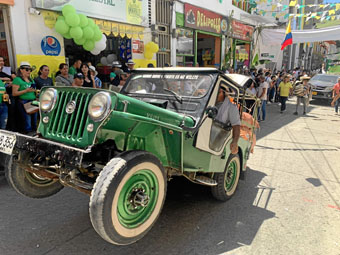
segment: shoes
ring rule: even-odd
[[[281,115],[283,112],[284,111],[280,111]]]
[[[298,112],[295,112],[292,114],[297,115],[298,115]]]

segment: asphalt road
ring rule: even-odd
[[[89,197],[67,187],[56,195],[47,199],[39,200],[28,199],[17,194],[7,184],[3,177],[0,177],[0,255],[25,254],[149,254],[311,254],[340,255],[340,115],[336,116],[333,109],[322,103],[315,102],[311,105],[307,116],[292,116],[294,106],[291,99],[286,113],[280,114],[278,104],[267,105],[268,113],[266,122],[262,122],[255,151],[248,163],[248,172],[246,180],[240,182],[237,193],[228,203],[217,203],[210,194],[209,188],[192,184],[183,179],[175,179],[169,183],[166,202],[161,215],[155,226],[147,236],[133,245],[121,247],[109,244],[100,238],[93,229],[89,220],[88,209]]]

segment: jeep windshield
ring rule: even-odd
[[[178,74],[168,73],[150,73],[146,74],[137,74],[133,75],[129,81],[128,85],[124,87],[124,92],[130,94],[141,94],[143,95],[148,94],[161,95],[170,97],[174,97],[180,102],[183,97],[199,98],[204,97],[208,92],[210,87],[212,86],[213,78],[211,75],[205,74],[188,74],[182,73]]]
[[[138,99],[143,101],[175,112],[194,117],[196,120],[202,117],[206,105],[209,98],[209,95],[215,83],[218,73],[204,71],[198,72],[182,72],[146,71],[138,71],[132,74],[123,88],[122,88],[121,93]]]

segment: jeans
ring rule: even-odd
[[[297,99],[296,110],[297,113],[298,111],[298,109],[301,102],[303,105],[303,112],[305,113],[307,109],[307,102],[308,98],[303,97],[299,97],[298,95]]]
[[[27,132],[36,131],[37,127],[37,113],[31,114],[32,115],[27,114],[25,110],[23,104],[20,108],[21,113],[24,118],[24,130]],[[22,104],[28,103],[29,102],[33,102],[30,100],[20,100]]]
[[[285,110],[286,110],[286,102],[288,99],[288,97],[282,97],[281,95],[281,112]]]
[[[7,103],[1,103],[0,106],[0,129],[6,129],[6,127],[8,116],[8,108],[6,104]]]
[[[335,103],[335,112],[338,113],[338,111],[340,103],[340,98],[336,100]]]
[[[273,101],[275,94],[275,89],[276,91],[275,87],[275,85],[273,88],[269,88],[269,101],[272,102],[273,102]]]
[[[260,110],[262,113],[262,120],[265,120],[266,114],[266,104],[267,100],[261,100],[261,105],[259,109],[258,107],[258,118],[260,121]]]

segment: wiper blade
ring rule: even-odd
[[[182,97],[175,92],[166,88],[165,88],[162,90],[169,92],[174,95],[177,101],[181,104],[183,103],[183,101]]]

